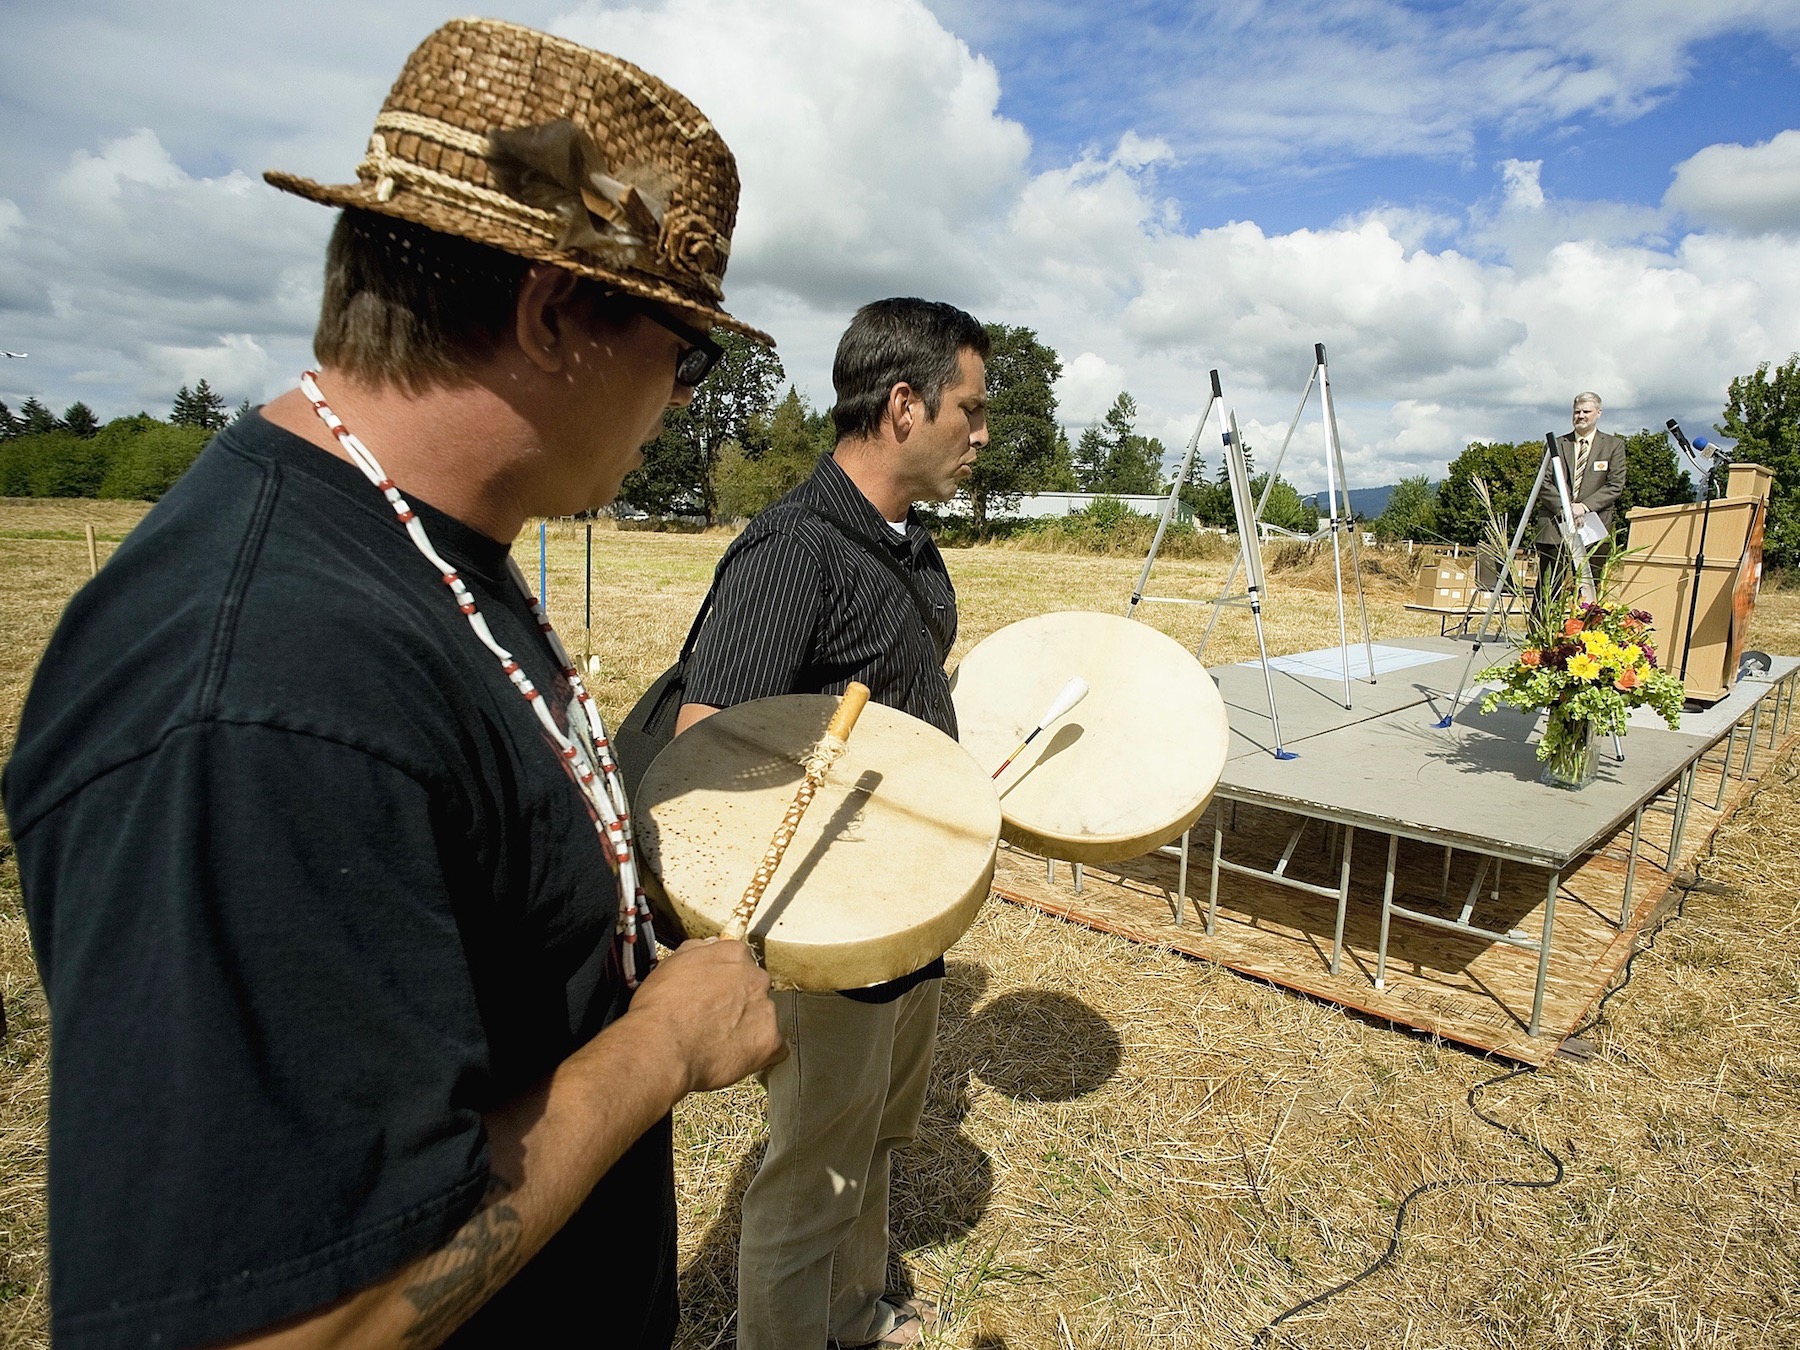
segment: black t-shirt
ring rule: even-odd
[[[355,468],[251,415],[225,430],[67,609],[35,678],[4,785],[34,946],[51,1009],[50,1218],[53,1332],[59,1347],[196,1344],[239,1334],[330,1303],[439,1245],[474,1212],[489,1179],[483,1112],[519,1094],[624,1011],[628,1000],[611,941],[619,895],[584,802],[534,716],[381,497]],[[675,1328],[674,1207],[669,1123],[665,1118],[608,1173],[571,1221],[451,1343],[667,1346]],[[413,500],[437,550],[463,574],[498,642],[512,652],[562,720],[570,691],[505,565],[506,548]]]
[[[911,509],[903,533],[894,530],[829,454],[805,482],[756,519],[726,551],[716,570],[711,608],[684,671],[685,700],[721,708],[754,699],[794,693],[841,693],[851,679],[868,685],[873,700],[925,720],[955,739],[957,726],[944,663],[954,641],[957,621],[954,590],[940,552]],[[849,997],[868,1002],[889,1002],[925,979],[944,976],[941,957],[908,976],[864,990],[842,991]],[[908,588],[893,572],[816,512],[838,519],[908,572],[930,612],[930,627]]]

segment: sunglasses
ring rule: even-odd
[[[657,307],[646,304],[638,307],[640,312],[654,323],[689,344],[678,357],[674,376],[676,384],[689,389],[695,388],[715,367],[723,355],[723,349],[707,334],[673,317]]]

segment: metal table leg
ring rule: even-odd
[[[1714,807],[1715,811],[1722,811],[1732,761],[1735,755],[1735,741],[1738,727],[1734,724],[1730,730],[1727,740],[1725,755],[1720,770],[1720,781]]]
[[[1539,1034],[1551,947],[1556,899],[1560,884],[1561,872],[1553,872],[1550,877],[1546,897],[1546,911],[1542,933],[1537,976],[1528,1034],[1535,1036]]]
[[[1205,932],[1209,937],[1215,934],[1216,916],[1222,846],[1224,811],[1219,809],[1215,814],[1214,843],[1208,903],[1205,920]]]
[[[1355,834],[1355,826],[1346,826],[1344,834],[1339,894],[1330,973],[1336,975],[1340,972],[1344,938],[1344,933],[1351,874],[1351,860]]]
[[[1390,841],[1386,864],[1377,958],[1377,969],[1373,986],[1378,990],[1385,989],[1385,969],[1394,886],[1395,884],[1398,835],[1389,835]]]
[[[1628,862],[1619,925],[1621,929],[1625,928],[1630,920],[1631,904],[1643,814],[1643,807],[1639,806],[1634,813],[1633,827],[1628,856]]]
[[[1181,839],[1178,878],[1177,905],[1175,920],[1176,926],[1184,926],[1191,831],[1191,828],[1182,834]]]
[[[1760,699],[1755,706],[1752,716],[1752,723],[1748,737],[1742,777],[1747,780],[1751,777],[1756,746],[1762,715],[1762,702]]]

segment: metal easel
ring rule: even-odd
[[[1126,617],[1134,617],[1137,606],[1144,600],[1165,603],[1195,603],[1185,598],[1146,596],[1144,592],[1162,541],[1178,507],[1181,491],[1188,483],[1200,441],[1214,406],[1223,400],[1219,372],[1214,368],[1210,373],[1211,390],[1204,410],[1189,440],[1178,470],[1173,480],[1143,566],[1129,600]]]

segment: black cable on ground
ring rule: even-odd
[[[1565,1174],[1564,1162],[1554,1151],[1483,1111],[1476,1102],[1477,1095],[1485,1089],[1537,1071],[1539,1067],[1527,1065],[1474,1085],[1465,1096],[1471,1111],[1485,1123],[1534,1148],[1550,1160],[1555,1174],[1547,1179],[1511,1178],[1476,1178],[1440,1180],[1418,1184],[1402,1198],[1397,1207],[1387,1248],[1375,1261],[1348,1279],[1283,1311],[1264,1326],[1251,1338],[1254,1345],[1269,1345],[1277,1327],[1304,1312],[1330,1300],[1386,1268],[1397,1257],[1406,1215],[1414,1201],[1434,1192],[1455,1188],[1487,1185],[1525,1189],[1548,1189],[1561,1183]],[[1604,992],[1595,1007],[1593,1017],[1570,1033],[1571,1040],[1596,1026],[1604,1019],[1607,1002],[1629,984],[1637,956],[1651,950],[1664,928],[1683,915],[1687,898],[1695,891],[1713,889],[1702,880],[1699,867],[1715,853],[1717,834],[1716,829],[1703,852],[1694,859],[1692,879],[1673,883],[1680,895],[1673,910],[1664,916],[1641,944],[1635,943],[1617,979]]]

